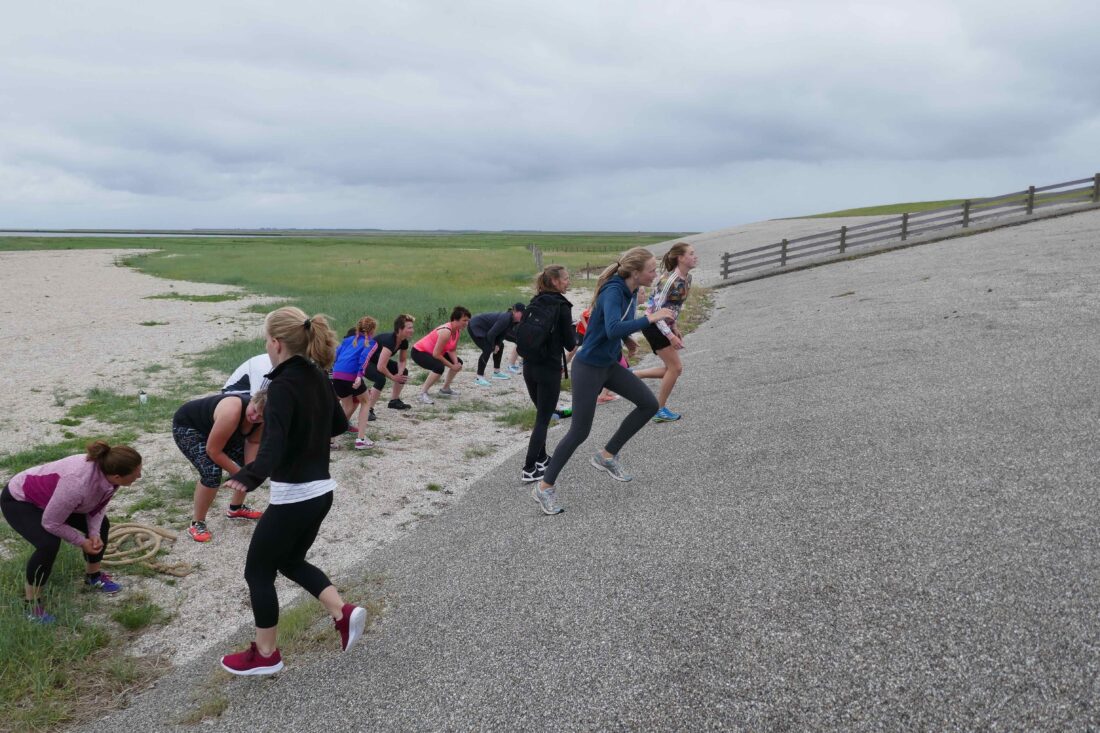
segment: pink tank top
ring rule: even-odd
[[[450,326],[442,326],[433,330],[413,345],[414,349],[430,354],[433,354],[439,337],[440,329],[445,328],[450,328]],[[460,330],[454,328],[449,341],[444,348],[442,353],[454,351],[461,334]]]

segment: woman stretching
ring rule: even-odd
[[[450,386],[454,378],[462,368],[463,363],[456,353],[457,344],[462,331],[469,322],[471,315],[469,310],[461,306],[456,306],[451,314],[449,323],[439,326],[414,344],[412,348],[412,358],[415,363],[430,372],[421,389],[418,399],[422,404],[434,404],[427,392],[438,380],[447,369],[447,376],[438,394],[449,397],[455,396],[459,393]]]
[[[642,334],[663,363],[663,365],[633,372],[640,378],[661,378],[658,396],[659,410],[652,419],[656,422],[678,421],[682,416],[666,408],[667,399],[684,369],[678,351],[683,348],[683,337],[675,322],[690,292],[692,279],[690,271],[698,265],[698,257],[690,243],[680,242],[673,245],[664,256],[662,261],[667,273],[653,290],[648,310],[652,311],[664,306],[674,313],[672,319],[655,321],[642,330]]]
[[[598,281],[591,314],[583,343],[572,361],[572,417],[570,429],[558,444],[541,480],[531,492],[545,514],[555,514],[561,511],[556,502],[554,484],[561,469],[590,432],[598,395],[605,386],[636,405],[606,445],[592,456],[590,464],[619,481],[629,481],[632,477],[623,471],[617,454],[625,444],[658,411],[657,403],[651,391],[619,361],[624,340],[629,351],[633,351],[637,345],[628,337],[649,323],[673,316],[665,307],[639,318],[634,317],[637,308],[636,291],[638,287],[650,285],[656,277],[657,261],[647,249],[636,246],[603,271]]]
[[[120,486],[131,486],[141,475],[142,458],[134,449],[123,445],[110,446],[103,440],[88,444],[85,455],[75,455],[25,470],[15,475],[0,493],[0,510],[12,528],[32,544],[35,549],[26,564],[25,581],[25,609],[28,620],[44,623],[54,622],[54,617],[45,611],[39,602],[40,592],[50,576],[62,539],[81,549],[86,561],[85,584],[90,588],[109,594],[117,593],[122,587],[99,569],[110,530],[105,508]]]
[[[410,409],[410,405],[400,399],[401,390],[408,380],[408,371],[407,366],[409,346],[408,339],[412,337],[415,326],[415,318],[407,314],[400,314],[395,319],[393,332],[379,335],[376,340],[376,346],[371,352],[364,368],[364,377],[374,384],[367,394],[369,420],[375,420],[374,407],[388,379],[393,382],[392,395],[388,403],[388,408],[400,410]],[[396,363],[392,358],[396,353],[397,357]]]
[[[190,401],[181,406],[173,416],[172,433],[177,447],[199,472],[194,494],[192,520],[187,532],[196,542],[209,542],[213,537],[206,524],[207,515],[222,482],[222,470],[232,475],[255,456],[262,436],[263,411],[266,400],[266,390],[259,390],[251,398],[246,394],[223,393]],[[226,516],[231,519],[258,519],[263,513],[244,504],[245,492],[238,489],[231,498]]]
[[[373,443],[366,435],[367,422],[369,421],[369,407],[364,407],[368,402],[366,385],[362,372],[375,343],[373,336],[377,327],[377,321],[368,315],[360,318],[353,330],[346,336],[337,348],[332,375],[332,384],[349,423],[358,405],[359,411],[355,448],[360,449],[373,448]]]
[[[525,357],[523,367],[523,378],[532,401],[536,408],[535,422],[530,438],[521,477],[522,482],[533,482],[543,477],[549,459],[545,444],[548,427],[555,410],[560,393],[565,354],[575,348],[574,333],[572,325],[572,304],[563,296],[570,284],[570,275],[562,265],[549,265],[536,277],[535,284],[537,293],[528,307],[548,314],[552,312],[556,323],[542,349]]]
[[[345,652],[357,641],[365,628],[366,610],[345,602],[325,574],[304,559],[333,503],[334,482],[329,474],[329,440],[346,429],[347,421],[326,375],[334,360],[335,336],[323,315],[310,318],[297,307],[283,307],[267,315],[265,322],[265,346],[274,366],[270,376],[263,438],[256,459],[232,476],[226,484],[236,490],[251,491],[271,477],[270,504],[254,530],[247,554],[245,571],[256,627],[256,639],[247,650],[222,657],[222,668],[236,675],[260,675],[276,673],[284,667],[277,645],[279,605],[274,583],[278,571],[319,599],[333,619]]]
[[[505,312],[492,312],[479,314],[470,320],[468,330],[470,337],[482,352],[478,360],[475,384],[484,387],[490,386],[490,382],[484,378],[485,369],[491,356],[494,364],[493,378],[503,380],[510,379],[509,375],[501,371],[504,339],[516,326],[523,314],[525,304],[517,303]]]

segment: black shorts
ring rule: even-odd
[[[430,353],[422,351],[416,349],[412,349],[411,353],[414,362],[419,366],[440,375],[449,367],[442,361],[433,357]],[[464,362],[455,355],[455,359],[460,365]]]
[[[654,353],[662,349],[671,346],[671,342],[659,329],[656,325],[651,324],[643,328],[642,332]]]
[[[378,370],[375,362],[368,362],[364,370],[366,378],[373,383],[374,388],[379,391],[383,389],[388,378]],[[392,359],[387,362],[387,368],[390,374],[398,374],[398,363]],[[401,374],[407,376],[408,372],[407,368],[402,370]]]
[[[360,380],[359,388],[353,387],[354,382],[346,380],[333,378],[332,381],[333,388],[337,396],[342,399],[348,397],[361,395],[366,392],[367,388],[366,380]]]

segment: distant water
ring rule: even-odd
[[[0,237],[66,237],[70,238],[85,237],[135,238],[208,237],[231,237],[238,238],[263,236],[258,234],[215,232],[172,233],[102,232],[83,232],[8,230],[0,230]]]

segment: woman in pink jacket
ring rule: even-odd
[[[106,593],[116,593],[122,588],[100,569],[109,530],[105,509],[119,487],[132,485],[141,475],[142,457],[131,447],[119,445],[113,447],[98,439],[89,444],[85,455],[76,455],[25,470],[13,476],[0,494],[0,510],[11,527],[35,547],[26,567],[25,599],[28,620],[48,623],[55,619],[40,606],[39,594],[49,577],[62,539],[81,549],[87,562],[85,584],[91,588]]]

